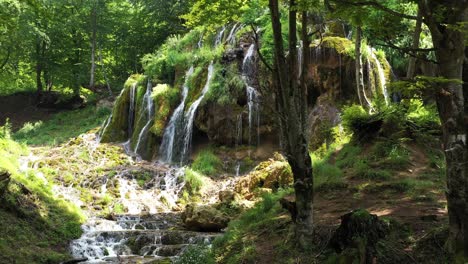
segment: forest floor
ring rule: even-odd
[[[21,128],[24,124],[28,122],[33,123],[39,121],[45,121],[51,118],[53,114],[57,113],[57,110],[51,109],[41,108],[36,106],[36,99],[37,97],[35,93],[17,93],[12,95],[4,96],[0,97],[0,124],[4,124],[7,118],[12,126],[12,130],[16,131]]]

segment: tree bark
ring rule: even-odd
[[[422,19],[423,19],[422,15],[422,11],[420,7],[418,5],[418,12],[417,19],[412,41],[412,49],[418,49],[419,47],[420,41],[420,37],[422,30]],[[410,56],[407,71],[407,78],[410,79],[414,78],[416,67],[416,57]]]
[[[456,81],[439,83],[439,89],[436,100],[442,125],[443,139],[443,146],[446,160],[447,190],[446,194],[448,206],[449,222],[449,249],[455,256],[455,263],[464,263],[468,258],[468,177],[467,173],[468,161],[466,138],[468,126],[464,119],[465,105],[463,90],[463,84],[458,81],[463,80],[463,66],[465,54],[464,34],[456,25],[467,20],[467,0],[456,0],[446,1],[442,4],[434,0],[425,2],[424,13],[425,21],[431,32],[436,56],[438,63],[438,76]],[[445,11],[443,21],[432,15],[441,10]]]
[[[43,91],[43,87],[42,80],[41,75],[42,77],[42,72],[43,68],[42,63],[42,55],[41,57],[42,51],[42,46],[41,44],[42,40],[38,37],[36,41],[36,82],[37,96],[39,97],[42,95]]]
[[[272,20],[275,60],[273,82],[275,82],[273,86],[277,95],[277,105],[282,136],[284,140],[283,147],[283,151],[293,172],[297,211],[295,227],[295,235],[298,245],[303,249],[309,248],[312,242],[313,226],[313,186],[312,163],[308,151],[308,145],[305,128],[306,127],[302,122],[303,118],[307,115],[307,107],[303,105],[306,101],[304,99],[306,94],[303,86],[298,84],[297,76],[298,76],[296,24],[297,18],[296,4],[295,0],[289,0],[289,54],[287,60],[284,52],[280,18],[278,0],[269,0],[269,6]]]
[[[91,42],[91,66],[90,79],[89,88],[94,91],[95,81],[95,71],[96,65],[95,61],[96,45],[96,37],[97,31],[96,26],[96,4],[94,4],[91,13],[91,25],[92,29]]]

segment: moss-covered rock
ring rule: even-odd
[[[390,231],[388,223],[379,219],[376,215],[371,214],[362,208],[341,216],[341,224],[335,232],[330,241],[330,245],[338,254],[338,263],[364,263],[368,264],[375,263],[377,254],[377,244],[381,239],[386,237]]]
[[[293,182],[293,176],[289,165],[287,162],[280,154],[276,153],[273,159],[268,160],[261,163],[248,175],[243,177],[236,183],[235,187],[235,191],[249,200],[255,196],[255,190],[259,188],[278,189],[279,187],[283,187],[290,186]]]
[[[230,219],[222,212],[211,206],[206,205],[188,204],[185,209],[181,216],[184,223],[187,229],[195,231],[205,231],[209,232],[212,231],[216,232],[226,227]]]

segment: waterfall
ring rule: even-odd
[[[215,47],[219,46],[222,42],[224,34],[226,28],[224,25],[223,27],[219,33],[217,35],[215,41]]]
[[[97,142],[100,143],[102,136],[107,128],[111,122],[112,118],[112,112],[109,117],[104,121],[99,132],[98,131]]]
[[[303,42],[302,39],[299,43],[297,54],[298,58],[298,78],[300,78],[302,74],[303,57]]]
[[[128,115],[128,133],[130,139],[133,133],[133,132],[135,109],[135,97],[137,82],[134,82],[130,90],[129,112]]]
[[[388,105],[389,101],[389,98],[388,93],[386,87],[386,80],[385,73],[382,66],[375,53],[375,49],[371,48],[369,53],[372,59],[375,63],[377,68],[378,74],[379,85],[382,91],[386,104]]]
[[[226,40],[226,42],[230,44],[231,45],[235,45],[236,39],[235,35],[240,27],[238,23],[234,24]]]
[[[194,101],[188,110],[185,116],[185,132],[183,148],[181,162],[187,161],[191,146],[193,127],[194,119],[196,111],[199,105],[208,91],[210,86],[211,80],[213,76],[214,70],[214,66],[212,61],[208,68],[208,72],[207,79],[206,83],[198,99]]]
[[[161,160],[165,162],[171,163],[173,160],[173,155],[175,146],[174,146],[176,134],[180,134],[181,124],[183,124],[183,115],[185,106],[185,102],[188,94],[188,80],[195,70],[193,66],[186,72],[185,82],[183,86],[182,96],[182,100],[181,102],[174,111],[170,119],[168,124],[165,129],[160,149]]]
[[[134,152],[138,154],[140,147],[142,141],[147,140],[149,134],[149,130],[153,122],[154,110],[154,104],[153,100],[151,96],[152,92],[152,87],[151,80],[148,79],[147,89],[143,98],[143,106],[146,106],[147,118],[147,122],[141,131],[140,131]]]
[[[240,113],[237,117],[236,137],[236,143],[235,141],[236,147],[242,145],[243,130],[242,123],[242,113]]]
[[[259,142],[259,125],[260,121],[259,96],[260,98],[258,91],[254,87],[254,80],[256,67],[255,60],[255,44],[252,44],[249,48],[244,58],[243,63],[242,69],[243,77],[247,87],[246,91],[247,95],[248,103],[248,110],[249,114],[248,118],[249,124],[249,145],[253,144],[252,143],[252,131],[254,128],[254,124],[256,124],[257,134],[257,145]]]

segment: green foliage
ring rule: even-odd
[[[152,97],[155,102],[156,110],[154,120],[154,124],[150,131],[156,135],[161,136],[163,135],[165,126],[171,112],[172,107],[176,104],[179,98],[179,90],[171,87],[166,84],[159,84],[153,88]]]
[[[246,2],[245,0],[220,0],[216,1],[196,0],[197,1],[192,1],[192,5],[189,12],[182,16],[185,20],[187,26],[192,27],[201,26],[205,26],[212,31],[220,25],[224,25],[232,21],[238,21],[244,6]]]
[[[78,238],[81,234],[80,224],[84,221],[84,217],[78,207],[64,200],[56,198],[52,191],[52,184],[40,172],[33,170],[20,170],[19,158],[28,154],[27,148],[2,135],[0,139],[0,171],[7,171],[12,175],[5,194],[1,197],[0,216],[0,221],[3,227],[0,231],[0,251],[5,262],[33,263],[53,263],[62,261],[68,258],[66,250],[66,244],[69,240]]]
[[[214,175],[220,170],[222,166],[222,162],[214,153],[212,149],[204,149],[198,153],[194,161],[191,166],[193,170],[203,174],[206,175],[210,176]]]
[[[210,247],[206,246],[192,245],[190,245],[185,249],[180,257],[176,259],[175,264],[202,264],[200,263],[207,264],[215,264],[215,261]]]
[[[62,112],[54,115],[50,120],[44,121],[39,121],[35,123],[27,123],[17,132],[12,136],[17,140],[25,143],[29,145],[57,145],[99,126],[103,122],[110,112],[107,108],[98,108],[91,106],[83,110],[77,110]]]
[[[185,188],[189,193],[190,194],[195,195],[193,194],[198,194],[204,184],[204,180],[202,175],[195,171],[189,168],[185,168],[185,174],[184,178],[185,182]]]
[[[228,226],[227,231],[223,236],[216,238],[213,244],[213,251],[216,257],[216,262],[230,264],[255,262],[256,256],[256,251],[254,241],[273,234],[277,235],[284,230],[284,226],[291,220],[279,217],[285,211],[278,202],[284,196],[292,193],[292,189],[280,190],[275,193],[265,193],[262,198],[262,201],[258,202],[255,206],[242,214],[236,219],[230,222]]]
[[[323,160],[317,159],[313,159],[313,165],[314,185],[314,189],[318,191],[327,191],[345,188],[347,187],[347,184],[344,182],[343,173],[341,169],[334,165],[330,164]]]

